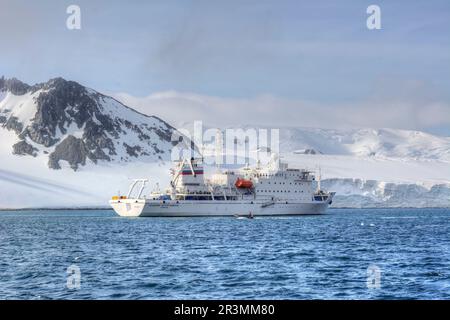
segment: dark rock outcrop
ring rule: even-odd
[[[30,88],[30,86],[26,84],[15,78],[10,79],[6,79],[3,77],[1,78],[0,79],[0,91],[2,90],[9,91],[15,95],[22,95],[26,93],[27,93]]]
[[[23,140],[13,145],[13,154],[20,155],[27,155],[36,156],[37,154],[38,149],[37,149],[25,141]]]
[[[69,135],[69,136],[56,146],[55,150],[50,154],[49,159],[49,167],[53,169],[61,169],[59,162],[60,160],[64,160],[68,162],[73,170],[77,170],[79,165],[85,165],[88,152],[83,141],[73,136]]]
[[[141,152],[141,147],[139,146],[133,146],[133,147],[125,143],[123,144],[126,149],[127,154],[134,157],[138,157],[140,150]]]
[[[17,135],[21,134],[21,133],[23,129],[23,124],[20,122],[19,122],[17,117],[12,116],[5,122],[4,126],[9,130],[13,130]]]

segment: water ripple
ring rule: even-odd
[[[324,216],[245,219],[223,218],[156,218],[130,219],[117,217],[110,211],[17,211],[0,213],[0,298],[15,299],[285,299],[450,299],[450,211],[445,209],[395,209],[347,210],[334,210]],[[79,266],[81,273],[80,289],[67,288],[67,268],[72,265]],[[379,288],[367,288],[367,268],[373,264],[381,271]]]

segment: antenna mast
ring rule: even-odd
[[[319,165],[319,169],[318,182],[318,191],[322,190],[321,189],[321,168]]]

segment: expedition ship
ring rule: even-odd
[[[320,178],[316,183],[314,174],[310,171],[302,169],[292,169],[285,163],[272,160],[267,166],[263,167],[258,164],[254,167],[247,166],[236,171],[230,170],[213,174],[208,180],[205,177],[202,159],[191,158],[176,162],[175,168],[171,170],[172,177],[169,188],[165,192],[153,191],[148,198],[142,195],[148,179],[134,179],[127,196],[114,196],[110,201],[110,205],[120,216],[135,217],[140,216],[167,217],[190,216],[261,216],[321,214],[324,213],[332,201],[335,192],[326,192],[320,189]]]

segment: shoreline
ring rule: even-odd
[[[112,207],[107,206],[103,207],[51,207],[45,208],[47,207],[27,208],[0,208],[0,212],[13,211],[62,211],[60,210],[70,211],[83,210],[88,211],[109,210],[113,211]],[[346,210],[350,209],[354,210],[363,209],[450,209],[450,207],[331,207],[328,209],[337,210]]]
[[[0,208],[0,212],[5,211],[57,211],[64,210],[69,211],[84,210],[88,211],[105,210],[114,210],[110,207],[56,207],[51,207],[47,208],[43,207],[40,207],[36,208]]]

